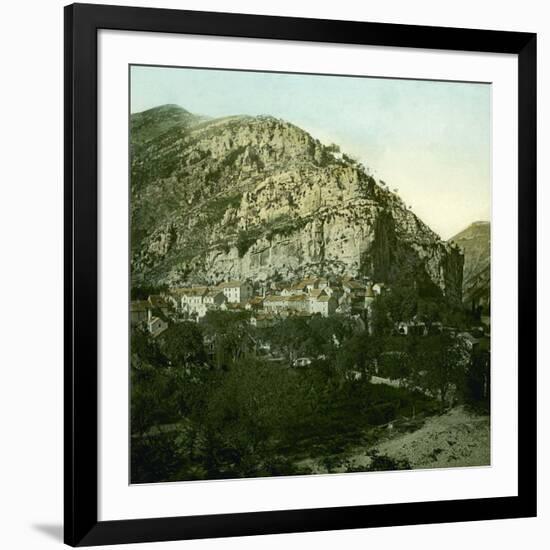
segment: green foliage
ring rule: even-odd
[[[176,421],[179,417],[177,404],[175,396],[175,389],[173,377],[166,369],[159,369],[146,364],[138,368],[131,368],[131,429],[133,434],[143,434],[149,429],[156,425],[165,424]]]
[[[343,341],[352,335],[353,327],[348,318],[336,316],[326,317],[314,316],[309,319],[301,317],[290,317],[282,320],[272,327],[265,329],[262,333],[276,350],[291,360],[301,356],[308,356],[314,358],[321,356],[333,356]]]
[[[336,355],[336,365],[340,372],[345,373],[349,371],[357,371],[366,376],[371,375],[374,371],[374,367],[377,359],[381,351],[381,341],[380,339],[369,336],[368,332],[365,331],[360,333],[352,335],[338,351]]]
[[[428,325],[447,316],[445,304],[434,298],[424,298],[414,285],[403,285],[378,298],[374,314],[375,334],[357,330],[357,325],[345,316],[288,317],[269,327],[256,329],[250,325],[250,312],[209,311],[199,324],[184,322],[173,325],[157,340],[151,339],[146,332],[132,332],[132,479],[137,482],[229,478],[307,473],[307,468],[299,465],[301,459],[314,457],[330,471],[352,471],[354,466],[345,462],[346,455],[359,443],[371,448],[385,431],[384,425],[402,418],[433,414],[459,397],[478,408],[488,401],[488,354],[470,357],[458,340],[445,333],[426,336],[398,336],[393,333],[393,320],[412,313]],[[408,469],[409,463],[373,453],[370,470]],[[369,383],[378,366],[378,375],[399,381],[399,387]],[[256,357],[261,343],[269,343],[270,355],[283,361],[272,362]],[[309,357],[312,363],[306,367],[291,367],[297,357]]]
[[[231,363],[241,357],[253,348],[255,344],[253,338],[254,328],[249,324],[250,316],[250,312],[232,311],[220,311],[212,310],[207,312],[201,323],[201,326],[205,334],[212,343],[213,361],[216,367],[228,368]]]
[[[244,474],[263,462],[268,453],[269,445],[273,438],[282,438],[290,425],[301,417],[303,405],[300,388],[292,380],[284,370],[278,369],[252,358],[245,358],[233,364],[216,389],[210,395],[204,415],[204,425],[209,443],[210,461],[220,468],[232,466],[234,471],[240,471]]]
[[[383,352],[379,357],[379,366],[378,373],[380,376],[395,380],[401,380],[409,377],[411,373],[411,368],[410,355],[402,351],[391,351],[389,352]]]
[[[281,323],[281,331],[253,331],[244,312],[210,312],[201,324],[183,323],[169,333],[161,348],[143,332],[133,336],[131,427],[132,431],[132,481],[137,482],[166,481],[184,479],[207,479],[307,473],[307,469],[297,465],[297,457],[326,452],[328,462],[339,462],[334,457],[365,436],[365,429],[383,424],[416,408],[418,412],[429,406],[430,399],[403,389],[369,384],[371,362],[381,348],[377,338],[355,332],[347,319],[317,317],[308,322],[301,318],[290,318]],[[287,346],[289,341],[303,353],[310,353],[314,359],[309,367],[297,369],[274,365],[254,357],[253,343],[259,339],[270,341],[275,349]],[[198,336],[213,345],[213,364],[223,355],[222,370],[198,365],[203,359]],[[365,375],[359,380],[349,378],[348,373],[358,369]]]
[[[167,285],[131,285],[131,300],[147,300],[150,295],[157,295],[162,293],[168,290]]]
[[[178,455],[178,451],[173,434],[169,433],[153,437],[146,438],[138,437],[133,438],[131,442],[131,479],[132,483],[151,483],[164,481],[168,481],[181,466],[181,459]]]
[[[182,322],[175,324],[171,324],[162,336],[164,353],[174,367],[180,367],[192,365],[201,365],[205,363],[206,359],[206,353],[204,347],[202,330],[200,326],[193,322]]]
[[[131,334],[131,356],[132,366],[139,369],[143,364],[158,367],[164,367],[168,365],[168,361],[161,351],[157,341],[151,339],[149,334],[147,331],[137,328],[133,328]]]
[[[373,312],[372,321],[375,334],[381,336],[391,334],[399,322],[408,322],[413,321],[424,322],[430,332],[434,323],[439,322],[461,329],[468,327],[475,321],[471,314],[459,306],[449,302],[440,292],[433,292],[432,286],[420,284],[411,267],[411,271],[405,271],[391,287],[390,291],[383,294],[376,299],[373,305]]]
[[[409,361],[410,367],[407,382],[412,387],[419,387],[429,392],[440,400],[442,408],[446,406],[452,390],[459,393],[463,393],[466,379],[466,372],[470,359],[467,351],[462,343],[446,334],[440,334],[419,339],[409,355]]]
[[[482,349],[476,349],[473,354],[472,359],[466,372],[464,387],[464,396],[467,403],[471,406],[486,414],[490,412],[490,355],[488,350]]]

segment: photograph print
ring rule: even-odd
[[[491,84],[481,83],[131,65],[129,110],[130,264],[130,484],[490,466],[490,348]]]

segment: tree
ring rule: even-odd
[[[379,358],[379,372],[381,376],[394,380],[403,380],[411,376],[411,372],[410,357],[405,351],[393,350],[391,351],[383,352]]]
[[[409,321],[413,319],[417,312],[418,306],[418,293],[416,287],[411,284],[411,279],[405,284],[397,284],[393,286],[391,292],[385,295],[384,298],[387,302],[390,315],[394,322],[405,321]]]
[[[161,285],[157,286],[151,285],[146,285],[142,286],[131,286],[131,300],[147,300],[150,295],[160,294],[167,291],[168,288],[167,285]]]
[[[272,344],[274,348],[285,356],[290,362],[300,355],[306,355],[306,349],[310,349],[313,345],[311,341],[308,342],[312,335],[310,333],[307,320],[301,317],[290,317],[280,321],[276,325],[265,330],[266,337]]]
[[[212,390],[205,405],[203,417],[203,424],[208,467],[212,475],[218,476],[225,470],[231,471],[232,475],[242,476],[256,473],[262,469],[264,463],[270,455],[273,442],[282,439],[303,417],[304,400],[300,384],[285,370],[276,368],[252,357],[240,358],[232,364],[228,372],[222,374],[219,384]]]
[[[254,328],[250,325],[250,312],[226,311],[217,311],[213,310],[207,312],[202,324],[206,336],[212,341],[214,354],[214,359],[216,367],[222,367],[227,368],[232,362],[246,354],[254,345],[251,336]]]
[[[441,407],[445,407],[450,396],[451,390],[461,390],[464,386],[466,369],[469,361],[469,356],[467,351],[459,340],[452,338],[445,334],[422,338],[418,343],[418,347],[413,357],[415,363],[411,371],[411,376],[415,377],[415,383],[440,399]]]
[[[149,365],[144,365],[139,368],[131,368],[131,432],[135,435],[143,435],[154,426],[174,422],[178,417],[177,407],[175,401],[175,389],[167,369],[159,369]]]
[[[442,319],[441,312],[442,308],[442,304],[436,300],[430,299],[425,300],[419,300],[417,309],[417,313],[419,320],[424,321],[429,332],[430,331],[434,322],[441,321]]]
[[[196,323],[186,321],[170,325],[163,335],[163,350],[173,366],[178,366],[203,365],[206,360],[206,355],[204,347],[202,330]]]
[[[131,332],[131,361],[133,367],[138,368],[143,364],[147,364],[156,367],[165,367],[168,363],[167,359],[162,352],[156,340],[151,338],[150,334],[145,330],[138,328],[133,328]]]
[[[383,297],[379,297],[374,301],[372,309],[372,329],[373,335],[380,337],[391,333],[394,324],[390,314],[390,309],[387,301]]]
[[[358,371],[369,379],[371,374],[373,374],[375,362],[381,351],[381,340],[375,337],[369,336],[368,332],[365,331],[354,335],[345,341],[341,348],[338,352],[336,358],[336,364],[339,371],[345,375],[351,371]]]
[[[474,350],[466,375],[464,395],[467,402],[476,407],[480,407],[488,410],[490,401],[490,354],[487,343],[482,342],[478,349]]]
[[[373,333],[379,335],[386,335],[390,333],[397,323],[404,321],[410,321],[414,318],[418,311],[419,298],[413,275],[408,278],[402,278],[391,286],[391,291],[383,294],[377,297],[373,304],[372,324],[373,328]]]

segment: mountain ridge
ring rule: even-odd
[[[132,115],[132,191],[132,278],[136,284],[184,284],[188,282],[218,282],[227,278],[247,278],[252,280],[291,279],[313,271],[326,275],[346,273],[353,276],[366,276],[391,281],[408,269],[421,284],[438,288],[452,299],[459,301],[462,287],[462,256],[453,243],[443,241],[380,181],[376,181],[361,164],[345,154],[335,145],[326,146],[295,125],[268,115],[254,116],[242,115],[211,119],[176,110],[170,105],[160,110]]]

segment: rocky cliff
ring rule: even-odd
[[[490,251],[491,247],[490,238],[490,222],[482,221],[471,223],[471,225],[453,237],[450,241],[458,245],[462,251],[464,255],[463,296],[464,302],[476,306],[489,306],[490,302]]]
[[[444,242],[408,209],[397,195],[389,191],[383,182],[375,180],[362,165],[341,152],[337,146],[325,146],[301,129],[287,122],[266,116],[255,117],[239,116],[216,119],[197,117],[176,106],[165,106],[131,116],[131,237],[133,284],[159,284],[214,283],[229,278],[258,280],[291,279],[309,274],[367,276],[392,283],[406,267],[420,283],[432,285],[454,300],[461,300],[463,258],[455,244]]]

